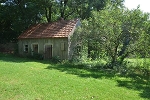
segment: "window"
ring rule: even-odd
[[[28,53],[28,45],[24,45],[24,52],[27,53]]]
[[[38,44],[33,44],[32,47],[32,49],[34,53],[38,53]]]

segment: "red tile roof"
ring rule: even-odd
[[[37,24],[33,26],[32,26],[20,35],[18,38],[19,39],[35,38],[48,38],[63,37],[68,37],[76,26],[78,19],[74,20],[62,20],[57,22],[41,24]]]

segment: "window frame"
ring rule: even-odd
[[[24,51],[25,53],[29,53],[29,45],[28,44],[24,44]]]
[[[33,48],[34,50],[33,46],[36,45],[38,46],[37,50],[38,48],[37,52],[38,51],[37,53],[39,53],[39,44],[37,43],[32,43],[31,45],[32,55],[34,53]]]

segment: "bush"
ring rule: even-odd
[[[54,56],[56,57],[52,57],[51,61],[54,63],[58,63],[62,61],[61,60],[59,56]]]

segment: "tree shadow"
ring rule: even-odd
[[[106,69],[102,67],[104,66],[96,66],[92,67],[89,65],[81,64],[77,64],[77,65],[69,63],[62,64],[58,64],[51,62],[53,61],[47,60],[37,60],[29,58],[17,56],[12,54],[4,54],[0,53],[0,60],[7,62],[23,63],[26,62],[36,62],[45,64],[49,64],[49,66],[45,69],[54,69],[58,70],[62,72],[64,72],[68,74],[72,74],[77,75],[81,77],[87,78],[89,77],[96,78],[100,78],[104,77],[106,78],[110,78],[114,77],[115,74],[114,73],[112,69]]]
[[[22,57],[17,55],[4,53],[0,53],[0,60],[7,62],[13,62],[18,63],[31,62],[37,62],[45,64],[50,64],[50,60],[39,60],[28,57]]]
[[[131,80],[126,81],[128,80],[117,80],[119,88],[120,87],[124,87],[130,89],[136,90],[142,92],[138,95],[140,95],[140,97],[148,99],[150,99],[150,81],[149,76],[145,76],[143,75],[137,74],[133,72],[132,74],[127,75],[127,78],[128,76]]]
[[[2,53],[0,53],[0,60],[8,62],[16,62],[17,63],[30,61],[28,59],[20,57],[18,57],[12,54]]]
[[[55,64],[49,61],[41,60],[37,60],[33,59],[25,58],[20,57],[8,54],[0,54],[0,60],[8,62],[22,63],[25,62],[36,62],[45,64],[49,64],[49,66],[45,69],[50,69],[48,70],[54,69],[58,70],[67,74],[77,75],[78,76],[84,78],[93,78],[97,79],[106,78],[110,79],[114,78],[116,74],[114,70],[105,68],[103,65],[95,66],[91,67],[90,65],[82,64],[64,64]],[[129,78],[132,80],[122,80],[117,79],[118,85],[120,87],[124,87],[130,89],[136,90],[142,92],[138,95],[143,98],[150,99],[150,73],[149,76],[146,76],[142,74],[137,73],[133,71],[132,73],[128,74],[125,76],[119,76],[122,77]]]
[[[77,65],[73,64],[58,64],[52,65],[53,64],[49,65],[46,69],[54,69],[58,70],[62,72],[65,72],[67,74],[71,74],[76,75],[80,77],[86,78],[90,78],[90,77],[98,79],[96,78],[113,78],[114,76],[115,75],[113,70],[111,69],[106,69],[101,66],[93,67],[87,66],[89,65],[81,64],[75,64]]]
[[[81,64],[82,65],[78,64],[77,65],[65,64],[56,64],[58,65],[54,64],[56,65],[50,65],[45,69],[51,69],[49,70],[53,69],[58,70],[62,72],[65,72],[67,74],[71,74],[76,75],[83,78],[91,78],[89,77],[93,78],[98,79],[104,78],[111,79],[115,77],[116,75],[115,71],[111,69],[107,69],[102,66],[97,66],[91,67],[87,65]],[[143,75],[137,74],[133,72],[132,74],[123,75],[119,75],[119,77],[122,77],[126,79],[124,80],[120,80],[123,78],[117,78],[116,80],[118,84],[119,87],[124,87],[130,89],[136,90],[142,92],[139,94],[141,98],[143,98],[150,99],[150,82],[149,77]],[[130,79],[132,80],[127,80]]]

